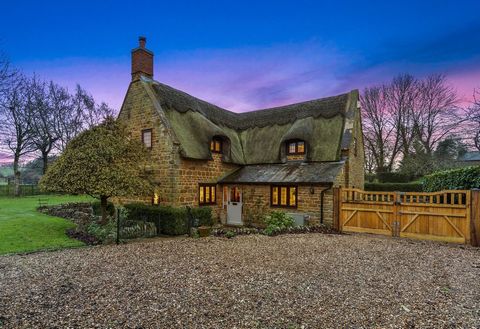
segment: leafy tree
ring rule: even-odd
[[[74,194],[87,194],[100,200],[102,213],[102,220],[105,224],[107,214],[106,210],[108,199],[113,196],[145,196],[153,194],[153,187],[143,172],[148,160],[147,152],[141,143],[130,139],[128,134],[123,126],[116,122],[113,118],[109,117],[101,124],[81,133],[68,144],[63,154],[50,167],[40,181],[40,188],[46,191],[59,192]]]

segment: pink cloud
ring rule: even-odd
[[[474,88],[480,86],[480,69],[476,69],[475,63],[434,63],[383,62],[367,66],[363,57],[344,53],[335,48],[322,45],[315,41],[298,44],[275,45],[261,48],[223,49],[213,49],[163,53],[155,49],[155,79],[210,102],[234,111],[244,111],[292,103],[336,94],[390,80],[395,75],[401,73],[409,73],[421,76],[435,72],[446,73],[465,101],[470,100]],[[80,58],[58,59],[47,62],[17,63],[28,73],[34,71],[45,79],[52,79],[73,89],[76,83],[80,84],[94,95],[97,101],[105,101],[118,110],[121,105],[130,80],[130,58],[128,52],[123,57],[106,59],[84,59]]]

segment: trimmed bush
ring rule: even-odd
[[[188,227],[187,212],[185,208],[179,208],[167,207],[161,206],[163,207],[159,207],[160,211],[160,220],[161,230],[162,234],[171,235],[182,235],[188,233]]]
[[[160,207],[156,206],[150,206],[140,203],[131,203],[124,206],[128,213],[127,219],[131,221],[143,221],[150,222],[154,223],[157,229],[157,234],[161,233],[160,217],[161,215]]]
[[[474,166],[470,167],[466,167],[436,172],[430,175],[425,176],[423,179],[424,191],[431,192],[443,190],[452,190],[467,189],[480,188],[480,166]]]
[[[128,212],[128,220],[152,222],[156,225],[158,234],[175,235],[180,235],[188,233],[187,213],[185,208],[175,208],[168,206],[151,206],[139,203],[133,203],[124,205]]]
[[[91,203],[91,204],[93,211],[93,212],[95,216],[101,216],[101,205],[100,201],[95,201]],[[114,216],[115,211],[115,207],[113,203],[111,202],[107,202],[107,215],[110,216]]]
[[[211,207],[199,207],[197,208],[192,208],[191,211],[193,218],[197,218],[199,220],[198,225],[201,226],[213,226],[214,223],[212,215],[212,211]]]
[[[408,183],[365,183],[364,188],[367,191],[390,191],[411,192],[422,192],[423,190],[423,184],[418,182],[412,182]]]

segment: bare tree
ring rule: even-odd
[[[456,91],[453,87],[448,84],[444,75],[437,74],[426,77],[418,83],[418,99],[413,121],[414,132],[420,143],[423,147],[424,152],[430,157],[439,141],[443,140],[446,136],[451,134],[458,126],[459,119],[457,105],[459,101]]]
[[[440,141],[455,133],[462,120],[458,114],[458,99],[455,89],[450,86],[443,75],[432,75],[420,80],[407,74],[396,76],[390,83],[365,89],[360,99],[363,113],[365,140],[368,155],[373,157],[377,172],[390,172],[394,170],[397,163],[407,167],[412,171],[418,165],[424,172],[433,167],[433,153]],[[478,114],[478,127],[480,127],[480,108]],[[473,109],[470,116],[475,117]],[[478,141],[480,147],[480,132]]]
[[[360,99],[363,116],[364,130],[364,135],[366,144],[367,156],[373,157],[373,161],[369,160],[369,163],[374,162],[376,171],[379,172],[391,171],[394,162],[399,152],[399,147],[395,127],[392,122],[391,113],[388,108],[385,94],[387,89],[384,85],[365,89]]]
[[[15,184],[15,195],[20,196],[20,172],[19,168],[20,158],[26,154],[33,151],[32,136],[32,110],[33,96],[27,85],[25,77],[17,75],[15,79],[11,79],[5,91],[0,98],[0,115],[1,119],[0,130],[0,139],[2,147],[8,152],[12,153],[14,161],[13,164]]]
[[[32,127],[32,142],[35,147],[36,151],[40,152],[43,166],[42,169],[44,175],[48,167],[48,161],[49,155],[53,149],[55,144],[59,138],[56,131],[57,123],[61,106],[55,97],[58,87],[52,82],[48,85],[44,82],[38,80],[35,76],[29,80],[28,87],[33,95],[32,109],[31,110],[33,114]]]
[[[104,103],[96,104],[92,96],[85,91],[80,85],[76,85],[75,93],[71,94],[66,89],[56,86],[53,95],[58,108],[58,119],[56,125],[56,133],[58,137],[57,147],[60,151],[64,150],[69,141],[75,137],[81,132],[98,124],[113,114],[113,110]]]
[[[469,132],[466,136],[468,141],[467,145],[472,146],[480,152],[480,89],[478,90],[474,90],[474,100],[472,104],[466,111],[465,115]]]

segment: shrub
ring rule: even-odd
[[[191,213],[193,217],[198,219],[198,225],[201,226],[213,226],[214,222],[212,215],[212,211],[211,207],[199,207],[197,208],[193,208],[191,209]]]
[[[142,221],[135,221],[127,220],[122,223],[120,234],[120,238],[125,239],[129,239],[145,237],[152,237],[157,235],[157,230],[156,226],[154,222]]]
[[[273,235],[275,231],[280,230],[280,231],[294,226],[294,219],[290,216],[283,212],[279,211],[273,211],[265,217],[264,221],[266,225],[264,232],[267,235]]]
[[[158,234],[175,235],[180,235],[188,233],[187,213],[185,208],[176,208],[168,206],[152,206],[139,203],[126,204],[125,207],[128,211],[128,220],[137,221],[143,221],[155,223]]]
[[[225,233],[225,237],[229,239],[235,237],[236,235],[235,231],[228,231]]]
[[[480,166],[473,166],[471,167],[467,167],[436,172],[430,175],[425,176],[423,179],[424,191],[430,192],[444,190],[471,189],[476,188],[480,188]]]
[[[142,203],[131,203],[124,206],[128,213],[126,220],[127,219],[133,221],[143,221],[150,222],[154,223],[157,229],[157,234],[161,234],[161,223],[160,225],[161,212],[160,207],[156,206],[149,206]]]
[[[160,209],[160,217],[161,233],[168,235],[180,235],[188,233],[187,212],[185,208],[181,208],[167,207],[163,206],[158,208]]]
[[[100,201],[95,201],[91,203],[94,215],[97,216],[101,216],[101,205]],[[115,207],[113,203],[112,202],[108,202],[107,205],[107,215],[110,216],[114,216],[115,211]]]
[[[394,172],[380,172],[376,174],[378,179],[381,183],[406,183],[411,181],[415,179],[416,178],[409,174]]]
[[[93,236],[104,244],[112,243],[116,240],[116,236],[117,228],[116,222],[113,218],[109,218],[106,224],[102,225],[95,221],[90,223],[87,228],[87,233]]]
[[[365,183],[364,190],[369,191],[391,191],[412,192],[419,192],[423,191],[423,184],[419,182],[412,182],[408,183]]]

